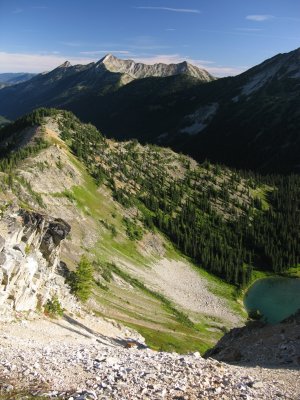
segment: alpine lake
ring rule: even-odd
[[[262,316],[263,320],[268,323],[273,324],[277,323],[294,314],[300,309],[300,278],[271,277],[257,280],[247,291],[244,298],[244,304],[247,311],[251,313],[257,313]]]

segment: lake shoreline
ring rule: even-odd
[[[249,288],[245,293],[243,298],[244,306],[248,314],[255,313],[261,314],[263,320],[267,323],[277,323],[292,315],[300,309],[300,279],[296,278],[280,276],[273,276],[271,277],[266,277],[258,280],[253,284]]]

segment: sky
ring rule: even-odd
[[[118,57],[152,64],[156,62],[175,63],[185,60],[205,69],[215,76],[236,75],[274,55],[288,52],[300,47],[300,0],[0,0],[0,72],[41,72],[48,71],[68,60],[73,64],[83,64],[101,59],[106,53],[111,53]]]

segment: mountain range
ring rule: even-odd
[[[300,139],[299,135],[300,115],[300,48],[289,53],[277,55],[235,77],[216,79],[207,72],[188,63],[147,65],[129,60],[121,60],[109,54],[96,63],[72,66],[67,62],[50,72],[37,75],[28,81],[12,86],[4,88],[0,91],[0,114],[11,120],[39,106],[51,106],[70,110],[83,120],[94,123],[106,136],[121,139],[136,138],[143,142],[165,145],[192,156],[199,161],[207,159],[237,168],[254,169],[264,172],[283,172],[300,171]]]
[[[20,83],[24,82],[30,79],[36,75],[37,74],[29,73],[0,73],[0,89],[4,87]]]
[[[207,72],[191,65],[185,62],[171,65],[163,64],[147,65],[128,60],[122,60],[118,59],[112,55],[108,54],[96,63],[92,63],[85,65],[77,65],[73,66],[67,61],[50,72],[39,74],[29,81],[13,87],[7,88],[0,93],[0,114],[6,116],[10,115],[11,118],[15,118],[29,111],[38,106],[46,105],[49,106],[53,105],[68,108],[72,108],[72,104],[78,100],[80,101],[87,96],[103,96],[109,93],[114,92],[121,87],[133,81],[151,77],[165,77],[179,75],[187,75],[193,77],[195,80],[203,82],[211,81],[215,79]]]

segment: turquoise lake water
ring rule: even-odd
[[[300,307],[300,279],[285,278],[277,277],[275,278],[266,278],[256,281],[248,290],[244,298],[244,304],[247,311],[254,310],[258,310],[262,314],[265,321],[272,324],[279,322],[296,312]]]

